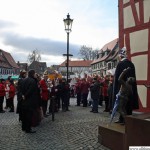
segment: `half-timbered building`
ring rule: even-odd
[[[95,74],[99,74],[100,76],[104,76],[106,75],[108,71],[113,70],[114,70],[117,64],[117,59],[118,49],[119,51],[118,46],[118,38],[104,45],[102,49],[101,48],[98,55],[98,59],[94,60],[91,64],[92,68],[92,72]]]
[[[119,0],[119,44],[120,48],[126,46],[128,51],[128,56],[130,60],[134,63],[136,70],[136,74],[138,87],[138,91],[140,103],[140,110],[145,111],[150,111],[150,0]],[[144,86],[144,85],[144,84],[148,86]]]
[[[11,54],[1,49],[0,50],[0,78],[4,78],[5,79],[9,76],[18,75],[19,73],[19,68],[17,64],[11,55]]]

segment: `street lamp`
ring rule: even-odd
[[[65,27],[65,30],[67,34],[67,52],[66,57],[67,55],[67,61],[66,65],[67,69],[67,84],[68,82],[68,76],[69,72],[68,74],[69,60],[69,54],[70,56],[69,51],[69,34],[71,31],[73,20],[72,18],[71,20],[69,13],[68,14],[66,19],[63,19]]]

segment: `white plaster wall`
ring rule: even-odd
[[[124,4],[130,1],[131,0],[123,0],[123,2]]]
[[[132,9],[131,11],[131,6],[127,6],[129,7],[124,8],[123,12],[124,10],[123,14],[124,12],[124,28],[127,28],[135,26],[135,22],[133,16]]]
[[[149,22],[150,16],[150,0],[144,0],[144,20],[145,24],[147,22]]]
[[[136,77],[137,80],[147,80],[147,76],[148,64],[148,56],[146,55],[141,55],[133,57],[132,56],[131,60],[134,64],[135,65]]]
[[[130,33],[130,42],[131,54],[138,52],[140,52],[147,51],[148,49],[148,29],[144,29],[146,30],[142,30]]]
[[[137,87],[138,91],[138,94],[143,107],[147,107],[147,88],[146,87],[142,85],[138,85]]]
[[[136,10],[138,15],[138,19],[140,19],[139,6],[139,2],[138,2],[134,5],[136,6]]]

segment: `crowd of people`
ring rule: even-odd
[[[76,97],[76,106],[81,106],[86,107],[91,106],[91,113],[98,113],[98,106],[102,106],[105,102],[105,107],[104,112],[112,113],[114,106],[116,100],[121,99],[121,104],[120,102],[119,109],[120,117],[118,123],[124,123],[125,121],[124,119],[125,115],[131,115],[133,109],[138,109],[138,100],[136,83],[135,70],[133,63],[127,59],[125,54],[121,51],[120,56],[120,61],[117,66],[115,73],[116,74],[110,73],[104,77],[97,75],[89,76],[85,76],[85,78],[76,78],[76,82],[72,87],[70,84],[70,80],[68,83],[65,78],[50,80],[50,79],[46,70],[42,76],[37,74],[34,70],[30,70],[27,72],[24,70],[21,71],[16,87],[13,81],[10,76],[6,81],[3,79],[0,80],[0,113],[4,113],[5,111],[3,108],[4,96],[6,100],[6,105],[5,109],[9,108],[9,112],[15,112],[14,103],[14,97],[17,93],[17,106],[16,111],[19,115],[19,120],[22,124],[22,130],[28,133],[36,133],[32,129],[33,126],[37,126],[41,121],[43,117],[48,117],[52,112],[53,106],[56,113],[61,109],[64,112],[69,111],[70,97]],[[52,99],[54,99],[55,105],[52,104]],[[127,72],[122,75],[123,71]],[[131,90],[129,92],[129,86]],[[131,77],[132,79],[132,85],[131,82]]]

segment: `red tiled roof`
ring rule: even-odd
[[[109,54],[106,56],[101,57],[103,58],[99,58],[93,61],[92,64],[102,61],[106,60],[109,56],[110,56],[111,52],[114,48],[118,42],[119,39],[118,38],[104,45],[102,49],[101,49],[99,53],[101,53],[103,51],[110,50]]]
[[[4,56],[7,60],[11,67],[18,68],[19,68],[17,64],[14,60],[10,53],[6,52],[2,50],[1,50]]]
[[[93,61],[92,64],[103,61],[109,57],[109,53],[108,55],[101,58],[99,58]]]
[[[79,60],[73,61],[69,60],[69,66],[72,67],[90,67],[92,62],[92,60]],[[65,61],[59,66],[62,67],[66,66],[66,61]]]
[[[106,51],[107,49],[112,50],[114,48],[118,41],[118,38],[104,45],[102,49],[100,50]]]

